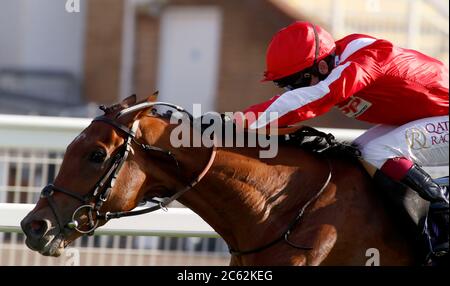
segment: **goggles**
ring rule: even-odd
[[[311,85],[312,76],[317,73],[314,72],[314,68],[309,68],[307,69],[302,71],[286,77],[276,80],[274,80],[275,85],[288,91],[303,87],[306,87]]]

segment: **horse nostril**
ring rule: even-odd
[[[30,223],[29,234],[29,235],[36,239],[40,239],[41,238],[46,234],[50,227],[49,222],[45,220],[34,220]]]

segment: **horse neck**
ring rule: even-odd
[[[327,177],[327,164],[313,155],[296,148],[280,147],[279,153],[276,158],[264,160],[258,159],[257,148],[224,148],[217,151],[216,159],[205,177],[195,188],[181,197],[179,201],[197,213],[219,233],[231,247],[238,249],[248,249],[258,247],[280,236],[293,219],[301,206],[314,196],[324,183]],[[254,234],[260,234],[256,238]],[[267,242],[262,238],[268,238]]]

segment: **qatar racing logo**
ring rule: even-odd
[[[448,144],[449,140],[449,134],[448,129],[449,125],[449,121],[442,121],[438,122],[426,122],[422,125],[413,127],[405,130],[405,136],[409,146],[412,150],[416,150],[427,149],[439,145],[443,145]]]
[[[431,145],[433,145],[448,144],[449,140],[449,134],[448,130],[449,126],[449,121],[444,121],[440,122],[434,123],[429,123],[425,125],[425,128],[428,133],[432,134],[431,139]]]
[[[426,149],[430,147],[427,143],[427,137],[424,131],[418,128],[410,128],[405,131],[405,136],[409,146],[411,150],[417,150]]]

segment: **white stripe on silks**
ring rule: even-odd
[[[326,79],[313,86],[296,89],[285,93],[269,106],[261,116],[250,127],[250,129],[260,128],[265,126],[270,122],[282,116],[291,111],[302,107],[303,106],[321,98],[330,92],[329,85],[339,78],[342,72],[350,63],[349,62],[341,66],[337,66]],[[360,38],[352,41],[348,44],[339,58],[338,61],[340,63],[344,62],[347,58],[359,50],[375,42],[378,39],[368,38]],[[274,112],[278,113],[278,116],[274,118],[269,118],[270,112]]]
[[[339,79],[342,73],[352,62],[348,62],[343,65],[341,65],[332,70],[332,71],[328,77],[314,86],[305,87],[286,92],[272,103],[259,117],[257,121],[250,125],[250,129],[255,129],[263,127],[269,123],[281,117],[291,111],[296,110],[312,102],[320,99],[330,92],[329,86],[338,79]],[[276,113],[277,117],[269,116],[272,113]]]
[[[346,46],[339,59],[340,63],[344,62],[348,57],[357,51],[375,42],[378,39],[368,38],[360,38],[352,41]]]

